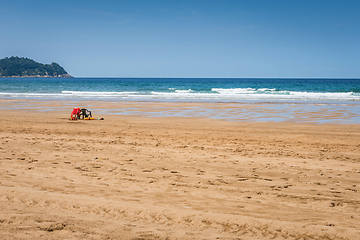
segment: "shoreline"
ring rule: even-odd
[[[25,80],[16,80],[17,84],[15,86],[12,80],[10,78],[0,81],[4,82],[0,95],[4,97],[11,98],[36,99],[36,98],[61,100],[72,99],[121,101],[125,100],[136,101],[167,101],[171,102],[176,101],[182,102],[186,101],[199,102],[288,102],[297,103],[295,102],[311,103],[325,103],[323,104],[343,103],[360,104],[360,96],[356,87],[360,84],[358,79],[348,79],[337,80],[333,79],[323,80],[290,79],[286,80],[278,79],[267,80],[263,79],[250,79],[246,80],[238,79],[229,80],[225,79],[184,79],[183,81],[175,79],[150,79],[116,78],[112,79],[102,78],[78,78],[74,79],[66,78],[55,80],[43,80],[39,78],[38,81],[34,81],[29,78],[22,78]]]
[[[221,102],[187,101],[148,101],[116,100],[62,99],[53,100],[45,99],[33,99],[11,98],[8,99],[0,98],[0,110],[26,110],[31,109],[39,112],[48,111],[46,112],[59,111],[68,112],[69,116],[74,107],[87,108],[97,115],[107,114],[114,115],[153,117],[191,117],[217,119],[239,122],[284,122],[326,124],[324,123],[346,124],[360,124],[359,104],[340,103],[332,104],[292,102]]]
[[[62,74],[64,75],[54,76],[47,75],[45,76],[38,75],[28,76],[0,76],[0,78],[76,78],[68,74]]]

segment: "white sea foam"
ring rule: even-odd
[[[176,93],[186,93],[195,92],[193,90],[189,89],[187,90],[175,90]]]
[[[215,99],[213,94],[207,93],[209,94],[203,93],[199,93],[188,91],[168,92],[160,92],[152,91],[150,96],[147,96],[147,97],[155,99]]]
[[[46,97],[51,98],[116,98],[123,99],[121,98],[140,99],[173,99],[177,100],[180,99],[189,100],[193,99],[198,100],[204,99],[205,100],[222,100],[231,101],[254,100],[274,100],[281,101],[285,100],[306,101],[360,101],[360,94],[351,92],[337,93],[322,92],[324,93],[315,92],[281,91],[274,89],[262,88],[258,89],[250,88],[233,88],[229,89],[225,88],[214,88],[207,92],[197,92],[191,89],[185,90],[175,90],[164,92],[157,91],[145,92],[128,91],[120,92],[78,91],[63,91],[60,93],[30,93],[26,92],[20,93],[0,92],[0,97],[29,97],[42,98]]]
[[[277,100],[351,100],[360,101],[360,94],[355,93],[351,92],[338,93],[322,92],[324,93],[318,92],[308,92],[286,91],[279,91],[275,89],[271,89],[263,88],[259,89],[247,88],[237,88],[231,89],[213,88],[212,91],[225,96],[227,98],[241,99],[258,100],[264,100],[268,99]]]
[[[81,91],[62,91],[63,94],[67,94],[79,96],[98,96],[100,97],[105,96],[109,96],[126,95],[136,94],[139,92],[99,92]]]
[[[63,94],[49,93],[14,93],[2,92],[4,93],[0,93],[0,96],[5,97],[40,97],[38,98],[45,97],[60,97],[64,96]]]

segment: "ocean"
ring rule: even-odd
[[[360,102],[360,79],[263,79],[227,78],[225,79],[219,78],[107,78],[0,78],[0,98],[32,98],[61,99],[101,99],[124,100],[154,100],[177,101],[220,101],[233,102],[256,101],[270,101],[287,102],[291,101],[310,102],[351,102],[355,103]]]
[[[99,114],[113,114],[134,115],[154,117],[202,117],[228,120],[233,121],[258,121],[282,122],[286,121],[312,123],[341,123],[360,124],[360,79],[284,79],[206,78],[0,78],[0,99],[11,100],[13,101],[1,101],[0,109],[4,110],[13,109],[31,109],[39,111],[64,110],[71,112],[72,108],[78,106],[87,107]],[[63,102],[62,107],[50,108],[46,104],[39,108],[36,102]],[[92,105],[88,105],[90,100],[107,101],[107,106],[111,106],[111,111],[105,109],[92,101]],[[165,107],[160,107],[153,102],[171,102]],[[141,102],[141,104],[131,104],[134,102]],[[176,104],[184,102],[188,105]]]

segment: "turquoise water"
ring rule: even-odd
[[[164,78],[0,78],[0,98],[11,98],[82,99],[142,100],[183,101],[225,101],[229,102],[264,101],[272,101],[287,102],[291,101],[310,102],[351,102],[356,104],[360,102],[360,79],[254,79],[188,78],[184,79]]]

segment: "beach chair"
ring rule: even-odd
[[[84,108],[82,109],[81,109],[79,117],[79,119],[83,119],[85,118],[92,117],[92,115],[91,111],[88,110]]]

